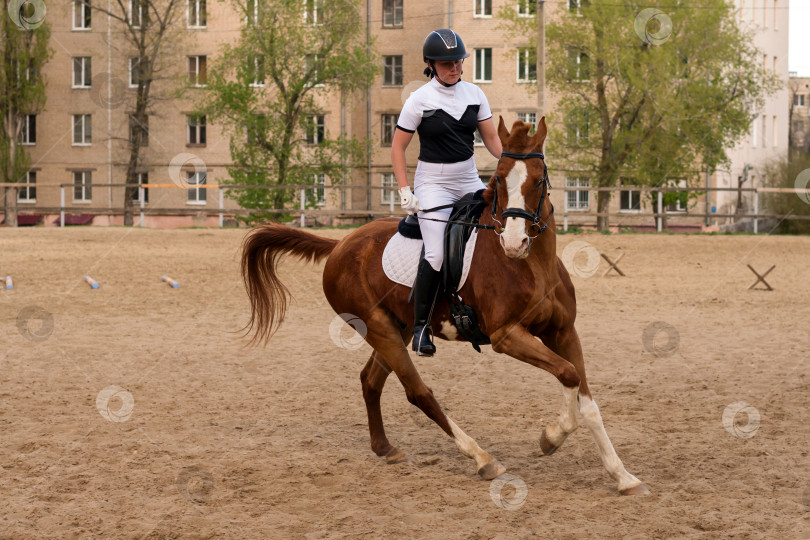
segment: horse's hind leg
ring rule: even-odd
[[[541,437],[541,448],[546,455],[553,453],[560,446],[567,435],[576,428],[575,415],[573,421],[573,428],[568,432],[566,426],[570,426],[571,418],[576,412],[577,400],[579,404],[579,411],[583,417],[583,422],[591,433],[597,445],[601,461],[609,474],[617,482],[620,493],[627,495],[645,495],[651,493],[643,482],[628,472],[616,452],[605,430],[599,409],[588,388],[581,345],[576,330],[572,328],[568,333],[555,336],[553,350],[573,364],[581,378],[577,395],[572,395],[570,388],[564,388],[563,410],[557,426],[547,426]]]
[[[445,415],[430,389],[421,378],[412,361],[399,331],[388,316],[378,309],[366,323],[368,330],[365,340],[375,349],[375,355],[394,371],[404,387],[408,401],[419,408],[451,437],[464,455],[475,460],[478,474],[486,480],[490,480],[505,472],[505,468],[493,457],[478,446],[476,442],[459,428],[450,418]],[[372,432],[372,446],[374,443],[374,429],[372,415],[379,412],[379,396],[374,407],[369,407],[369,419]],[[383,435],[382,452],[388,442]],[[382,433],[382,420],[379,416],[379,433]],[[378,375],[377,379],[384,381],[384,375]]]
[[[379,354],[375,350],[369,359],[360,376],[367,411],[372,450],[379,456],[384,457],[388,463],[397,463],[405,460],[405,455],[390,444],[385,434],[380,405],[380,399],[383,387],[391,370],[383,361]]]

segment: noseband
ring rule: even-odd
[[[543,223],[541,223],[541,216],[543,204],[548,191],[551,186],[543,153],[539,152],[523,153],[515,153],[503,151],[501,157],[507,157],[518,160],[523,160],[537,158],[543,160],[544,169],[542,181],[543,181],[543,189],[537,210],[533,215],[524,209],[514,207],[504,209],[501,213],[501,218],[505,221],[508,217],[517,218],[521,218],[526,220],[532,222],[532,226],[536,226],[539,230],[534,236],[529,236],[530,240],[534,239],[542,233],[547,227],[554,214],[554,208],[552,203],[551,208],[551,213],[548,219]],[[504,227],[502,223],[496,219],[496,215],[498,191],[501,180],[499,175],[496,175],[496,183],[492,208],[492,216],[493,222],[499,224],[500,232],[497,227],[495,231],[499,236],[503,231]]]

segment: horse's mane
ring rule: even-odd
[[[503,150],[508,152],[521,153],[530,152],[532,143],[530,140],[529,132],[532,126],[519,120],[513,123],[512,130],[508,138],[503,144]],[[493,201],[497,172],[491,176],[488,186],[481,196],[487,205],[491,205]]]

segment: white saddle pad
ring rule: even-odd
[[[398,232],[389,240],[384,250],[382,257],[383,268],[387,277],[395,282],[411,288],[415,280],[423,243],[423,240],[406,238]],[[466,281],[469,271],[477,237],[477,229],[474,229],[466,244],[464,257],[462,274],[458,287],[459,291]]]

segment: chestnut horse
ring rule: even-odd
[[[575,328],[576,304],[574,287],[567,271],[557,255],[553,208],[547,196],[547,173],[541,150],[548,131],[543,117],[534,136],[529,136],[530,125],[517,121],[509,133],[501,117],[497,131],[505,150],[484,194],[486,208],[479,223],[497,228],[479,232],[469,276],[459,293],[467,304],[474,306],[481,331],[491,339],[492,349],[552,373],[563,386],[563,405],[558,421],[545,427],[539,440],[542,453],[550,456],[577,427],[577,410],[594,438],[605,469],[618,484],[619,493],[636,495],[650,493],[644,484],[626,470],[610,442],[598,408],[587,385],[581,343]],[[420,409],[453,439],[463,455],[475,460],[479,476],[489,481],[505,472],[505,467],[484,450],[443,412],[429,387],[422,380],[408,352],[413,323],[413,308],[408,302],[410,288],[389,281],[382,268],[382,254],[387,242],[397,231],[397,217],[371,222],[338,241],[280,225],[258,226],[246,238],[243,248],[242,272],[253,310],[247,331],[254,333],[253,340],[267,342],[283,319],[289,292],[281,282],[275,267],[281,255],[290,254],[305,260],[316,261],[326,258],[322,282],[327,300],[338,314],[349,313],[363,321],[367,330],[364,338],[374,349],[360,376],[367,410],[372,450],[392,464],[406,458],[386,437],[380,406],[381,391],[391,370],[404,387],[408,401]],[[448,301],[438,301],[432,319],[433,335],[449,340],[461,340],[450,321]],[[543,223],[549,226],[540,232]]]

